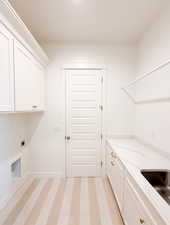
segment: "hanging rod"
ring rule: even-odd
[[[129,84],[122,88],[122,89],[130,98],[133,102],[135,104],[144,104],[148,103],[165,102],[170,101],[170,97],[153,98],[151,99],[145,100],[141,100],[137,101],[134,96],[129,93],[127,89],[129,87],[133,85],[139,81],[151,75],[155,72],[161,69],[170,64],[170,60],[168,61],[153,69],[153,70],[138,77],[133,81],[129,83]]]
[[[155,68],[151,71],[147,73],[145,73],[145,74],[138,77],[133,81],[129,83],[129,84],[124,87],[123,86],[123,90],[125,88],[129,88],[127,87],[131,86],[141,80],[145,78],[146,77],[150,76],[151,75],[155,72],[161,69],[170,64],[170,60],[168,61],[167,62],[162,64],[159,66]]]

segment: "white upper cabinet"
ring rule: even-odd
[[[14,47],[14,54],[15,76],[15,111],[41,111],[44,109],[43,104],[44,99],[43,92],[43,87],[44,73],[43,69],[36,61],[27,49],[22,46],[21,44],[16,41],[15,40]]]
[[[13,111],[14,109],[14,92],[13,73],[13,41],[12,36],[4,26],[0,23],[0,111]]]
[[[12,34],[6,29],[4,25],[0,23],[0,112],[25,112],[44,111],[44,69],[42,66],[30,52],[27,48],[14,38]]]
[[[45,76],[44,70],[42,66],[36,62],[34,67],[35,73],[34,72],[35,76],[33,77],[34,83],[34,87],[33,85],[34,92],[33,90],[34,95],[33,108],[39,111],[43,111],[44,109],[44,104],[45,106],[44,102],[45,98],[44,93],[45,92],[44,87],[44,78],[45,80],[44,74]]]

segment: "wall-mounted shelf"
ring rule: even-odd
[[[124,92],[128,95],[135,104],[144,104],[162,102],[169,102],[170,100],[170,61],[167,61],[167,62],[160,65],[156,67],[151,71],[143,75],[138,77],[133,81],[129,83],[129,84],[122,88]]]

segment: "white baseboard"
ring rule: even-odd
[[[42,172],[32,171],[30,174],[31,176],[41,178],[61,178],[65,177],[65,174],[57,172]]]
[[[133,139],[136,137],[134,135],[122,134],[108,134],[106,138],[120,139]]]

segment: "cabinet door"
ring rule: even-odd
[[[123,199],[124,183],[124,170],[119,160],[117,159],[116,158],[114,162],[113,160],[112,167],[112,180],[114,192],[119,206],[120,211],[122,211],[123,205]]]
[[[34,69],[32,61],[32,57],[30,53],[20,44],[17,42],[15,42],[14,54],[15,68],[15,110],[18,111],[30,111],[33,109],[34,93],[34,82],[33,78],[34,74]]]
[[[34,62],[34,89],[33,87],[34,93],[34,100],[33,104],[35,108],[36,106],[35,110],[40,111],[44,110],[44,70],[38,63]]]
[[[125,187],[124,204],[123,217],[126,225],[142,225],[140,224],[147,225],[158,225],[153,219],[151,215],[142,201],[131,183],[127,177]]]
[[[0,111],[13,111],[14,109],[14,83],[13,76],[14,78],[13,69],[13,43],[12,36],[2,24],[0,22]]]
[[[111,171],[112,167],[111,163],[112,159],[111,158],[111,154],[112,150],[107,146],[106,147],[106,173],[110,181],[111,184]]]
[[[122,211],[123,205],[123,201],[124,177],[124,169],[119,160],[120,159],[117,159],[113,151],[109,148],[107,150],[107,176],[108,176],[114,193],[120,209],[120,211]]]
[[[18,111],[38,111],[43,109],[43,79],[43,71],[38,65],[33,57],[20,43],[16,42],[15,43],[15,48],[14,52],[15,62],[15,110]]]

